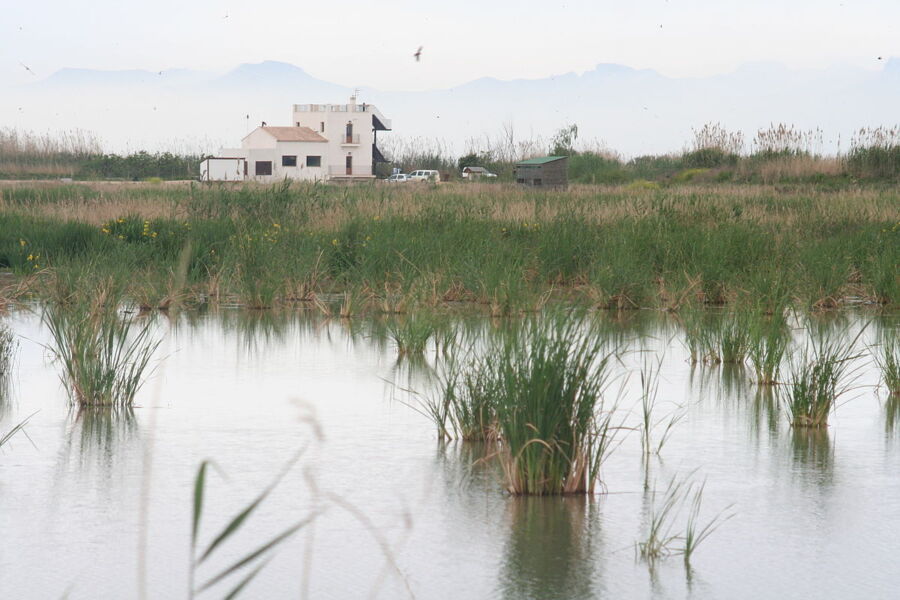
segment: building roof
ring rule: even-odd
[[[463,171],[468,171],[474,173],[480,173],[488,171],[483,167],[477,166],[468,166],[463,168]]]
[[[291,126],[285,127],[266,126],[260,128],[271,135],[278,141],[297,142],[327,142],[327,139],[311,129],[307,127],[293,127]]]
[[[549,156],[543,157],[533,158],[521,161],[516,164],[518,165],[541,165],[552,162],[568,158],[569,157],[563,156]]]

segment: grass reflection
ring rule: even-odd
[[[94,463],[111,467],[116,456],[120,456],[122,447],[135,440],[139,434],[139,429],[134,411],[131,407],[83,407],[74,411],[74,417],[69,433],[68,453],[77,452],[82,464]]]
[[[583,497],[552,498],[548,497],[519,497],[509,499],[510,532],[505,548],[500,583],[503,598],[519,600],[533,599],[548,600],[566,600],[596,598],[598,591],[594,587],[597,553],[593,552],[590,526],[591,500]]]
[[[814,476],[819,483],[826,483],[831,481],[833,474],[833,460],[834,456],[833,447],[828,430],[824,428],[791,428],[791,451],[794,462],[803,472]]]

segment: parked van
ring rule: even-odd
[[[437,183],[441,181],[440,173],[436,170],[417,170],[408,174],[408,181],[413,182],[424,182],[428,181]]]

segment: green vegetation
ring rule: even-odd
[[[758,315],[752,319],[749,325],[749,340],[748,357],[754,372],[757,385],[773,385],[778,383],[782,363],[791,342],[790,333],[783,312],[779,311],[770,316]]]
[[[194,179],[198,176],[201,157],[195,154],[176,154],[172,152],[155,152],[140,151],[124,155],[103,152],[99,142],[92,134],[79,130],[64,132],[57,135],[41,135],[4,128],[0,132],[0,179],[26,179],[64,177],[82,179],[115,179],[133,181],[141,181],[151,178],[162,179]]]
[[[144,381],[144,375],[160,341],[152,338],[153,324],[149,319],[140,324],[135,318],[119,315],[115,301],[101,293],[94,300],[48,305],[42,317],[52,337],[52,350],[63,369],[62,379],[73,401],[82,406],[110,406],[120,408],[130,406]]]
[[[433,419],[442,437],[457,437],[467,440],[499,441],[499,456],[508,491],[513,494],[546,495],[593,493],[599,478],[600,465],[611,448],[616,430],[612,423],[615,407],[604,402],[603,396],[608,378],[607,365],[615,353],[605,350],[604,339],[577,315],[551,312],[513,326],[490,339],[482,350],[459,361],[452,359],[446,373],[440,377],[437,396],[426,399],[423,412]]]
[[[845,330],[838,334],[831,330],[818,331],[810,330],[806,346],[791,357],[789,379],[785,386],[779,389],[783,405],[793,427],[823,428],[827,426],[829,414],[834,411],[840,398],[853,390],[859,375],[859,367],[851,364],[861,356],[856,347],[864,331],[865,326],[848,342]]]
[[[194,484],[192,521],[191,525],[189,598],[193,598],[202,593],[230,580],[233,586],[224,598],[236,598],[268,563],[277,547],[309,524],[319,515],[315,512],[295,522],[260,546],[247,553],[216,574],[207,576],[201,584],[197,581],[201,570],[212,555],[235,535],[271,493],[301,456],[302,452],[296,454],[286,465],[272,482],[251,502],[235,515],[215,537],[202,550],[200,546],[200,527],[204,511],[207,473],[210,465],[208,461],[203,461],[198,469]]]
[[[0,267],[7,267],[38,298],[50,295],[51,272],[77,280],[100,276],[120,282],[127,299],[147,308],[166,307],[176,300],[191,304],[227,302],[263,309],[346,293],[343,315],[369,311],[396,312],[457,301],[483,305],[495,315],[520,314],[557,300],[610,308],[656,307],[793,305],[815,310],[841,306],[846,300],[888,304],[900,302],[897,190],[861,189],[850,197],[840,192],[803,187],[776,192],[766,187],[667,188],[663,189],[577,188],[567,192],[528,190],[498,184],[481,190],[470,186],[330,186],[286,183],[273,186],[214,187],[182,185],[17,185],[0,188]],[[175,277],[185,260],[185,280]]]
[[[882,381],[889,395],[895,397],[900,396],[900,341],[895,332],[890,331],[886,331],[880,344],[871,350],[882,377]]]
[[[698,484],[686,477],[680,479],[674,475],[669,481],[665,490],[660,494],[653,490],[654,497],[649,507],[646,537],[635,545],[638,555],[652,566],[659,560],[674,555],[681,555],[687,565],[699,545],[704,541],[722,524],[733,516],[727,507],[707,521],[701,522],[700,514],[705,486],[705,482]],[[687,515],[684,531],[677,528],[677,522],[686,509]]]

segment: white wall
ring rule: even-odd
[[[201,181],[240,181],[244,179],[244,166],[245,160],[242,158],[210,158],[201,162]]]
[[[248,162],[248,179],[263,182],[283,181],[284,177],[301,180],[325,180],[327,173],[327,158],[328,144],[319,142],[276,142],[272,148],[246,148],[242,150],[247,158]],[[256,176],[256,161],[272,161],[272,176]],[[307,156],[321,156],[321,167],[306,167],[306,160]],[[284,155],[297,156],[297,165],[293,167],[282,166],[282,159]]]
[[[345,162],[348,155],[352,156],[354,174],[371,174],[372,156],[372,148],[374,137],[371,112],[362,112],[362,105],[347,104],[343,105],[309,105],[324,110],[294,111],[292,125],[308,127],[328,139],[328,151],[327,160],[323,164],[326,172],[344,174]],[[353,142],[358,135],[358,143],[346,143],[346,126],[348,122],[353,124]],[[324,131],[321,130],[324,122]]]

